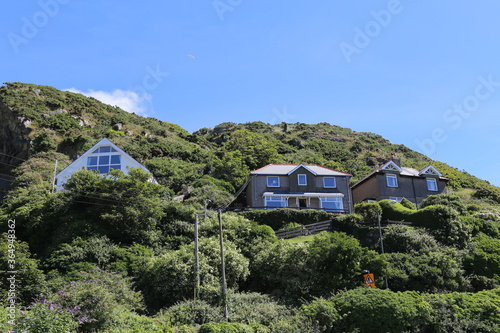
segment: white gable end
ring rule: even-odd
[[[140,168],[147,172],[150,172],[146,168],[106,138],[104,138],[63,170],[56,176],[57,186],[56,188],[58,191],[63,190],[63,186],[72,175],[79,169],[96,170],[103,174],[105,174],[113,169],[120,169],[127,175],[130,168]]]
[[[431,165],[428,166],[420,171],[419,174],[420,175],[427,175],[440,176],[441,178],[442,174],[440,172]]]
[[[393,171],[402,172],[402,168],[397,165],[396,163],[391,160],[383,165],[380,169],[383,170]]]

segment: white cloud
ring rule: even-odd
[[[84,95],[88,97],[92,97],[104,103],[108,104],[112,106],[117,106],[124,110],[128,112],[135,113],[139,115],[144,115],[148,112],[147,104],[151,103],[152,96],[148,93],[144,93],[140,94],[134,91],[128,90],[123,90],[117,89],[111,92],[90,90],[86,92],[81,91],[75,88],[65,89],[67,91]]]

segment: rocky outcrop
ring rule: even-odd
[[[0,103],[0,188],[0,201],[5,192],[9,189],[12,182],[11,171],[23,161],[29,157],[30,145],[30,141],[29,137],[31,121],[27,119],[18,117],[12,110],[2,103]]]

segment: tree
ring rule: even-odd
[[[140,274],[139,285],[144,292],[148,306],[155,310],[172,305],[180,301],[192,298],[195,287],[195,267],[194,244],[182,245],[178,251],[168,251],[161,255],[150,259],[143,268]],[[200,275],[202,291],[200,297],[211,300],[214,291],[220,290],[220,251],[218,238],[204,238],[199,241]],[[249,276],[249,261],[244,257],[233,243],[227,240],[224,244],[227,284],[228,288],[236,288]]]
[[[45,278],[43,271],[39,269],[39,261],[31,257],[28,244],[15,239],[15,234],[8,233],[3,233],[0,239],[0,266],[3,268],[0,274],[0,287],[5,300],[11,297],[16,297],[13,299],[17,305],[23,304],[27,305],[34,299],[40,297],[46,291]],[[11,271],[15,271],[15,274],[9,273]],[[10,279],[14,276],[14,280]],[[12,289],[11,284],[14,286]]]
[[[326,232],[318,235],[309,243],[292,244],[282,241],[276,242],[258,254],[251,266],[253,282],[253,287],[262,292],[275,294],[290,302],[296,302],[301,299],[310,300],[315,297],[326,297],[343,288],[353,288],[362,283],[360,272],[364,269],[368,269],[377,274],[377,282],[382,282],[382,273],[386,264],[385,260],[375,252],[361,247],[355,238],[339,232]]]
[[[252,170],[256,169],[271,163],[279,163],[282,159],[276,148],[278,141],[268,135],[255,133],[245,129],[237,130],[232,133],[229,139],[225,144],[225,148],[230,151],[239,151],[247,166]]]

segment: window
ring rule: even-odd
[[[399,203],[401,202],[403,198],[399,197],[390,197],[389,199],[393,201],[399,202]]]
[[[324,188],[336,188],[336,179],[331,177],[326,177],[324,178],[323,179],[323,184]]]
[[[287,207],[287,199],[286,197],[274,196],[268,196],[270,197],[265,197],[265,206],[268,207]]]
[[[430,191],[438,191],[438,189],[436,179],[432,178],[428,178],[426,179],[427,185],[427,189]]]
[[[275,176],[271,176],[267,177],[267,186],[270,187],[278,187],[280,186],[279,177]]]
[[[108,173],[112,169],[121,169],[121,155],[101,155],[97,156],[89,156],[87,159],[87,170],[98,170],[100,174]],[[113,148],[108,146],[108,148],[114,149]],[[105,147],[99,147],[102,148],[107,148]]]
[[[298,174],[298,185],[307,185],[307,178],[306,174]]]
[[[339,197],[322,197],[324,198],[320,198],[321,206],[321,208],[325,209],[329,211],[342,211],[343,209],[343,199]]]
[[[102,153],[117,152],[117,150],[110,146],[102,146],[93,151],[94,155],[96,153]]]
[[[387,186],[390,187],[398,187],[398,184],[396,175],[391,174],[387,174],[386,176]]]

